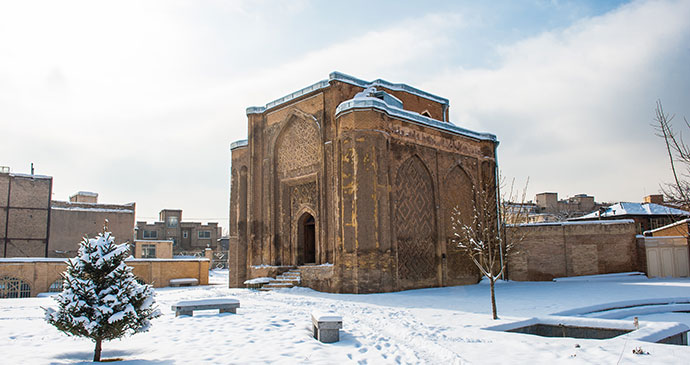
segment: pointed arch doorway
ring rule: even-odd
[[[298,265],[311,264],[316,264],[316,228],[315,219],[309,212],[305,212],[298,220],[298,252],[297,263]]]

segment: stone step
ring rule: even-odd
[[[282,285],[285,284],[289,284],[293,286],[296,286],[300,284],[300,281],[298,280],[277,280],[272,283],[278,283]]]
[[[291,287],[295,285],[292,282],[288,281],[273,281],[265,285],[263,286],[265,287]]]
[[[294,287],[299,285],[301,281],[301,274],[299,270],[290,270],[278,276],[270,282],[264,285],[259,289],[262,291],[270,291],[275,289],[288,288]]]

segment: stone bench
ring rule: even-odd
[[[193,286],[198,285],[198,279],[194,278],[181,278],[177,279],[171,279],[169,283],[170,286],[172,287],[189,286]]]
[[[193,316],[193,312],[196,310],[203,310],[218,309],[220,313],[236,313],[236,309],[240,306],[239,300],[227,298],[221,298],[217,299],[211,299],[187,301],[182,301],[172,305],[171,309],[175,311],[175,316],[186,315]]]
[[[339,331],[342,327],[342,317],[333,313],[328,313],[313,312],[311,316],[313,327],[313,336],[318,340],[325,343],[339,342]]]

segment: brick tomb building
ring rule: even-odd
[[[247,108],[249,139],[232,143],[229,263],[231,287],[242,287],[246,279],[262,276],[273,276],[291,267],[300,267],[303,285],[322,291],[352,293],[367,293],[477,283],[479,272],[451,243],[450,214],[454,206],[460,206],[464,221],[471,222],[474,199],[473,186],[486,183],[495,186],[497,141],[495,135],[468,131],[449,122],[449,101],[405,84],[395,84],[379,79],[370,83],[335,71],[329,78],[260,107]]]

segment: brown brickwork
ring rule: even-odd
[[[48,257],[74,257],[84,236],[93,238],[102,231],[105,220],[108,219],[108,229],[114,237],[117,244],[128,242],[133,243],[135,215],[135,203],[119,205],[113,204],[83,203],[58,201],[52,201],[51,212],[51,220],[49,250]]]
[[[232,144],[229,274],[231,287],[241,287],[245,279],[260,276],[264,267],[286,267],[302,265],[303,285],[324,291],[358,293],[384,292],[415,288],[476,283],[479,278],[477,270],[449,241],[449,212],[459,204],[468,223],[474,202],[473,187],[483,179],[492,185],[495,178],[495,154],[497,143],[494,136],[463,130],[448,123],[448,101],[408,86],[378,80],[369,83],[334,72],[329,79],[263,107],[248,109],[248,140]],[[372,86],[366,99],[354,96]]]
[[[530,224],[508,228],[508,238],[525,237],[508,261],[508,274],[510,280],[527,281],[552,280],[553,278],[635,271],[639,270],[636,228],[633,221],[610,221],[574,223],[552,223]]]
[[[52,177],[37,175],[29,175],[9,173],[0,173],[0,234],[0,257],[46,257],[48,249],[51,198],[52,188]]]
[[[199,285],[208,285],[210,263],[208,259],[190,259],[178,260],[172,259],[168,260],[162,259],[130,259],[124,261],[128,266],[132,267],[132,271],[135,276],[143,281],[156,287],[168,287],[171,279],[188,278],[194,278],[198,280]],[[35,297],[40,293],[47,292],[52,284],[61,278],[67,267],[66,259],[54,258],[12,258],[10,259],[0,259],[0,277],[7,277],[19,279],[30,286],[31,296]]]

